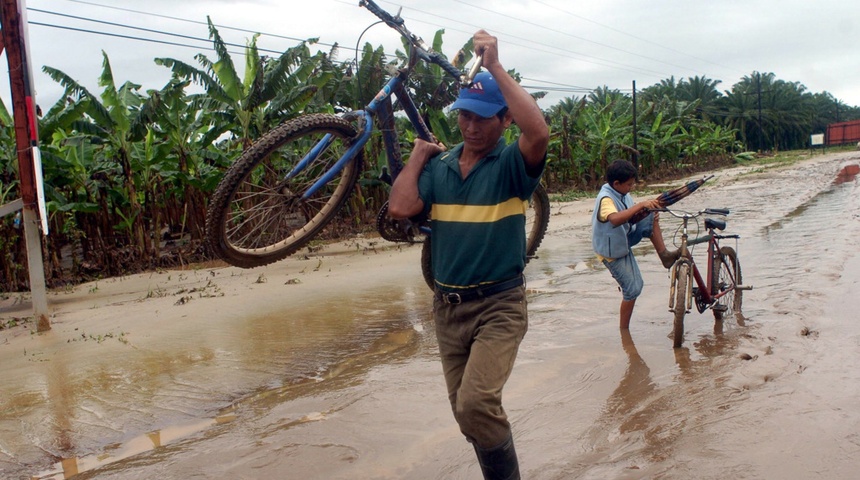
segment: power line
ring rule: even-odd
[[[566,36],[577,39],[600,46],[645,59],[671,66],[683,69],[688,68],[657,59],[645,56],[616,47],[588,39],[555,29],[551,29],[533,22],[530,22],[523,19],[508,15],[483,7],[469,3],[463,0],[454,0],[457,2],[474,8],[492,13],[523,23],[537,27]]]
[[[211,43],[210,39],[174,33],[166,31],[140,27],[128,24],[112,22],[34,8],[28,8],[28,10],[38,13],[123,28],[190,40]],[[180,47],[213,50],[211,46],[200,46],[142,37],[121,34],[69,26],[30,21],[30,24],[44,27],[61,29],[91,34]],[[123,8],[103,5],[77,0],[66,0],[75,3],[79,3],[142,14],[168,18],[196,24],[207,25],[208,23]],[[558,84],[561,88],[523,86],[524,88],[576,93],[593,91],[592,89],[572,85]],[[258,51],[276,54],[283,52],[258,47]],[[225,42],[227,46],[243,48],[243,45]],[[219,26],[224,28],[249,32],[251,31],[230,27]],[[536,79],[529,80],[545,83],[554,83]],[[293,37],[278,36],[292,40],[299,40]],[[229,52],[233,54],[244,55],[244,52]],[[334,44],[317,43],[317,44],[334,46]],[[390,54],[386,54],[387,57],[395,57]],[[420,20],[414,19],[419,22],[426,23]],[[340,62],[344,64],[349,62]]]
[[[100,35],[146,42],[162,44],[172,46],[201,49],[199,48],[207,48],[212,50],[212,47],[204,47],[160,40],[113,33],[103,32],[69,26],[50,24],[29,20],[27,24],[32,25],[74,31],[91,34]]]
[[[208,25],[206,22],[161,14],[108,5],[80,0],[64,0],[69,2],[93,6],[136,14],[149,16],[200,25]],[[265,33],[242,28],[216,24],[212,23],[218,28],[253,34],[259,33],[270,37],[296,41],[305,41],[308,39],[301,39],[277,34]],[[318,44],[330,47],[334,47],[336,45],[318,42]]]
[[[591,23],[637,40],[643,42],[662,48],[666,50],[686,56],[700,61],[731,70],[740,74],[740,70],[707,60],[687,53],[638,36],[634,35],[622,30],[614,28],[583,16],[579,15],[562,8],[549,4],[542,0],[533,0],[547,7]]]
[[[39,13],[134,30],[188,40],[210,43],[211,39],[191,36],[126,24],[107,21],[33,8],[27,9]],[[214,50],[211,46],[201,46],[156,39],[61,25],[30,21],[29,24],[51,28],[63,29],[85,33],[186,48]],[[571,58],[601,66],[641,73],[660,75],[666,74],[606,60],[611,64],[602,63],[603,59],[584,54],[566,51],[567,54],[538,49],[514,42],[509,44],[536,51],[540,51],[556,56]],[[184,18],[81,0],[65,0],[71,3],[86,5],[194,24],[208,26],[208,23]],[[527,85],[523,88],[538,89],[548,91],[578,93],[594,91],[594,89],[572,85],[556,84],[556,87],[540,87]],[[303,42],[309,40],[275,34],[263,33],[226,25],[215,25],[216,28],[254,34],[258,33],[271,37]],[[481,27],[416,9],[410,9],[424,14],[440,18],[446,21],[458,23],[476,28]],[[512,35],[506,36],[554,49],[559,48]],[[351,49],[337,44],[316,42],[315,45]],[[421,19],[409,18],[411,20],[444,28],[451,27],[431,23]],[[280,55],[280,51],[258,47],[258,51]],[[244,45],[224,42],[228,46],[244,49]],[[529,80],[552,85],[554,82],[530,78]],[[601,62],[582,59],[572,55],[593,58]],[[244,52],[230,52],[234,54],[244,55]],[[386,53],[386,57],[394,56]]]
[[[552,45],[500,31],[494,33],[507,38],[511,38],[555,50],[560,50],[562,53],[535,48],[521,43],[509,42],[506,44],[527,49],[533,51],[537,51],[560,57],[564,57],[604,67],[622,70],[632,73],[643,73],[653,75],[664,76],[668,74],[625,64],[562,48]],[[410,7],[410,11],[414,11],[427,15],[439,18],[446,21],[458,23],[475,28],[483,28],[480,26],[471,24],[447,17],[442,16],[418,9]],[[451,29],[446,25],[441,25],[424,20],[412,17],[402,17],[410,20],[442,28]],[[462,30],[450,29],[452,30],[471,35],[474,32],[466,32]],[[347,3],[342,1],[339,3]]]

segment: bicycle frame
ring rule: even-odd
[[[293,253],[322,231],[344,205],[361,172],[361,159],[376,127],[380,130],[388,167],[383,167],[379,179],[392,184],[404,168],[399,135],[396,129],[394,97],[419,138],[432,144],[437,142],[418,110],[409,85],[417,63],[421,61],[438,66],[461,87],[468,87],[483,62],[478,54],[468,74],[462,71],[408,30],[399,14],[394,16],[379,8],[373,0],[360,0],[359,5],[365,7],[404,38],[409,49],[407,63],[392,76],[363,109],[338,114],[322,113],[307,114],[283,123],[252,144],[228,170],[216,189],[207,211],[206,242],[212,252],[233,265],[250,268],[277,261]],[[383,239],[395,242],[417,243],[423,241],[426,251],[429,247],[430,221],[425,215],[403,220],[390,218],[388,204],[384,203],[376,216],[377,229]],[[532,194],[533,216],[526,215],[527,257],[533,255],[545,232],[549,214],[549,201],[545,191],[538,189]]]
[[[428,48],[421,38],[411,33],[405,26],[403,20],[399,15],[392,16],[377,6],[373,0],[361,0],[359,4],[373,13],[391,28],[395,30],[410,43],[409,59],[406,67],[399,69],[398,74],[392,77],[364,109],[345,113],[344,117],[358,119],[362,128],[353,144],[326,174],[319,179],[301,196],[303,200],[311,197],[317,190],[337,176],[347,163],[353,160],[364,147],[372,134],[375,117],[383,136],[383,140],[392,182],[404,167],[394,120],[392,94],[396,96],[405,113],[421,139],[430,142],[436,141],[420,115],[414,102],[405,87],[410,72],[419,59],[439,65],[462,86],[468,86],[481,67],[482,58],[477,56],[469,72],[465,73],[453,66],[442,56]],[[327,134],[296,166],[285,179],[290,179],[316,160],[327,147],[331,137]]]
[[[365,146],[373,131],[375,118],[382,132],[387,159],[392,178],[395,179],[403,167],[402,157],[394,122],[392,94],[396,95],[405,113],[416,130],[419,137],[426,141],[434,141],[433,137],[420,115],[413,101],[404,87],[409,71],[408,69],[401,69],[397,75],[391,78],[363,110],[348,112],[345,116],[357,118],[362,126],[361,130],[352,145],[330,169],[302,195],[303,199],[310,198],[317,190],[330,181],[343,169],[347,162],[352,161]],[[296,166],[288,175],[287,179],[291,178],[315,161],[326,149],[331,139],[331,135],[326,135]]]
[[[696,285],[696,292],[694,296],[692,282],[687,282],[686,304],[684,307],[687,312],[691,310],[693,297],[696,299],[697,310],[701,313],[716,304],[717,300],[731,293],[739,286],[733,272],[729,271],[731,283],[727,288],[714,294],[714,262],[720,257],[720,240],[730,238],[738,239],[740,235],[722,235],[715,232],[716,227],[706,221],[706,227],[708,231],[705,235],[692,239],[688,238],[688,220],[704,213],[717,213],[724,214],[728,211],[710,209],[694,215],[687,214],[679,215],[667,210],[675,216],[682,219],[681,256],[676,263],[682,262],[690,265],[690,274]],[[708,262],[707,269],[707,280],[703,279],[700,271],[688,247],[708,242],[707,253]],[[675,276],[678,269],[675,265],[671,270],[670,310],[674,309],[675,289]]]

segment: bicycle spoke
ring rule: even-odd
[[[355,132],[351,123],[337,116],[325,114],[312,114],[295,119],[283,124],[255,142],[229,170],[213,196],[207,216],[207,245],[220,257],[235,265],[251,267],[273,262],[292,253],[309,241],[335,216],[350,194],[359,173],[360,149],[356,153],[359,157],[352,159],[328,182],[324,184],[309,198],[301,198],[304,193],[330,170],[338,159],[342,157]],[[296,164],[327,134],[332,141],[291,177]]]

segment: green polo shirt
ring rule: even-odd
[[[460,172],[459,158],[463,148],[462,144],[431,159],[425,167],[419,179],[419,193],[431,218],[432,269],[438,286],[445,291],[455,291],[510,279],[522,273],[525,265],[526,238],[525,233],[525,214],[529,200],[540,179],[530,177],[526,172],[524,160],[516,142],[506,146],[501,138],[495,149],[477,163],[464,180]]]

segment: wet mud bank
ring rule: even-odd
[[[481,474],[451,415],[436,354],[429,292],[420,275],[420,247],[398,247],[376,239],[360,239],[258,269],[216,268],[155,273],[97,282],[51,296],[53,331],[35,336],[24,325],[0,330],[0,478],[175,478],[478,479]],[[860,373],[852,366],[860,355],[860,333],[852,300],[860,280],[858,154],[830,154],[783,167],[740,167],[722,172],[676,207],[694,211],[706,207],[730,208],[727,232],[742,235],[736,246],[745,282],[756,288],[744,294],[742,317],[716,323],[710,311],[688,314],[684,347],[672,350],[667,274],[651,248],[637,249],[646,285],[627,335],[616,327],[620,294],[606,269],[594,262],[590,244],[591,200],[552,205],[549,233],[527,270],[531,323],[505,396],[525,479],[612,478],[852,478],[859,457]],[[24,318],[29,307],[26,297],[0,299],[0,319]],[[671,245],[676,226],[661,216],[665,241]]]

